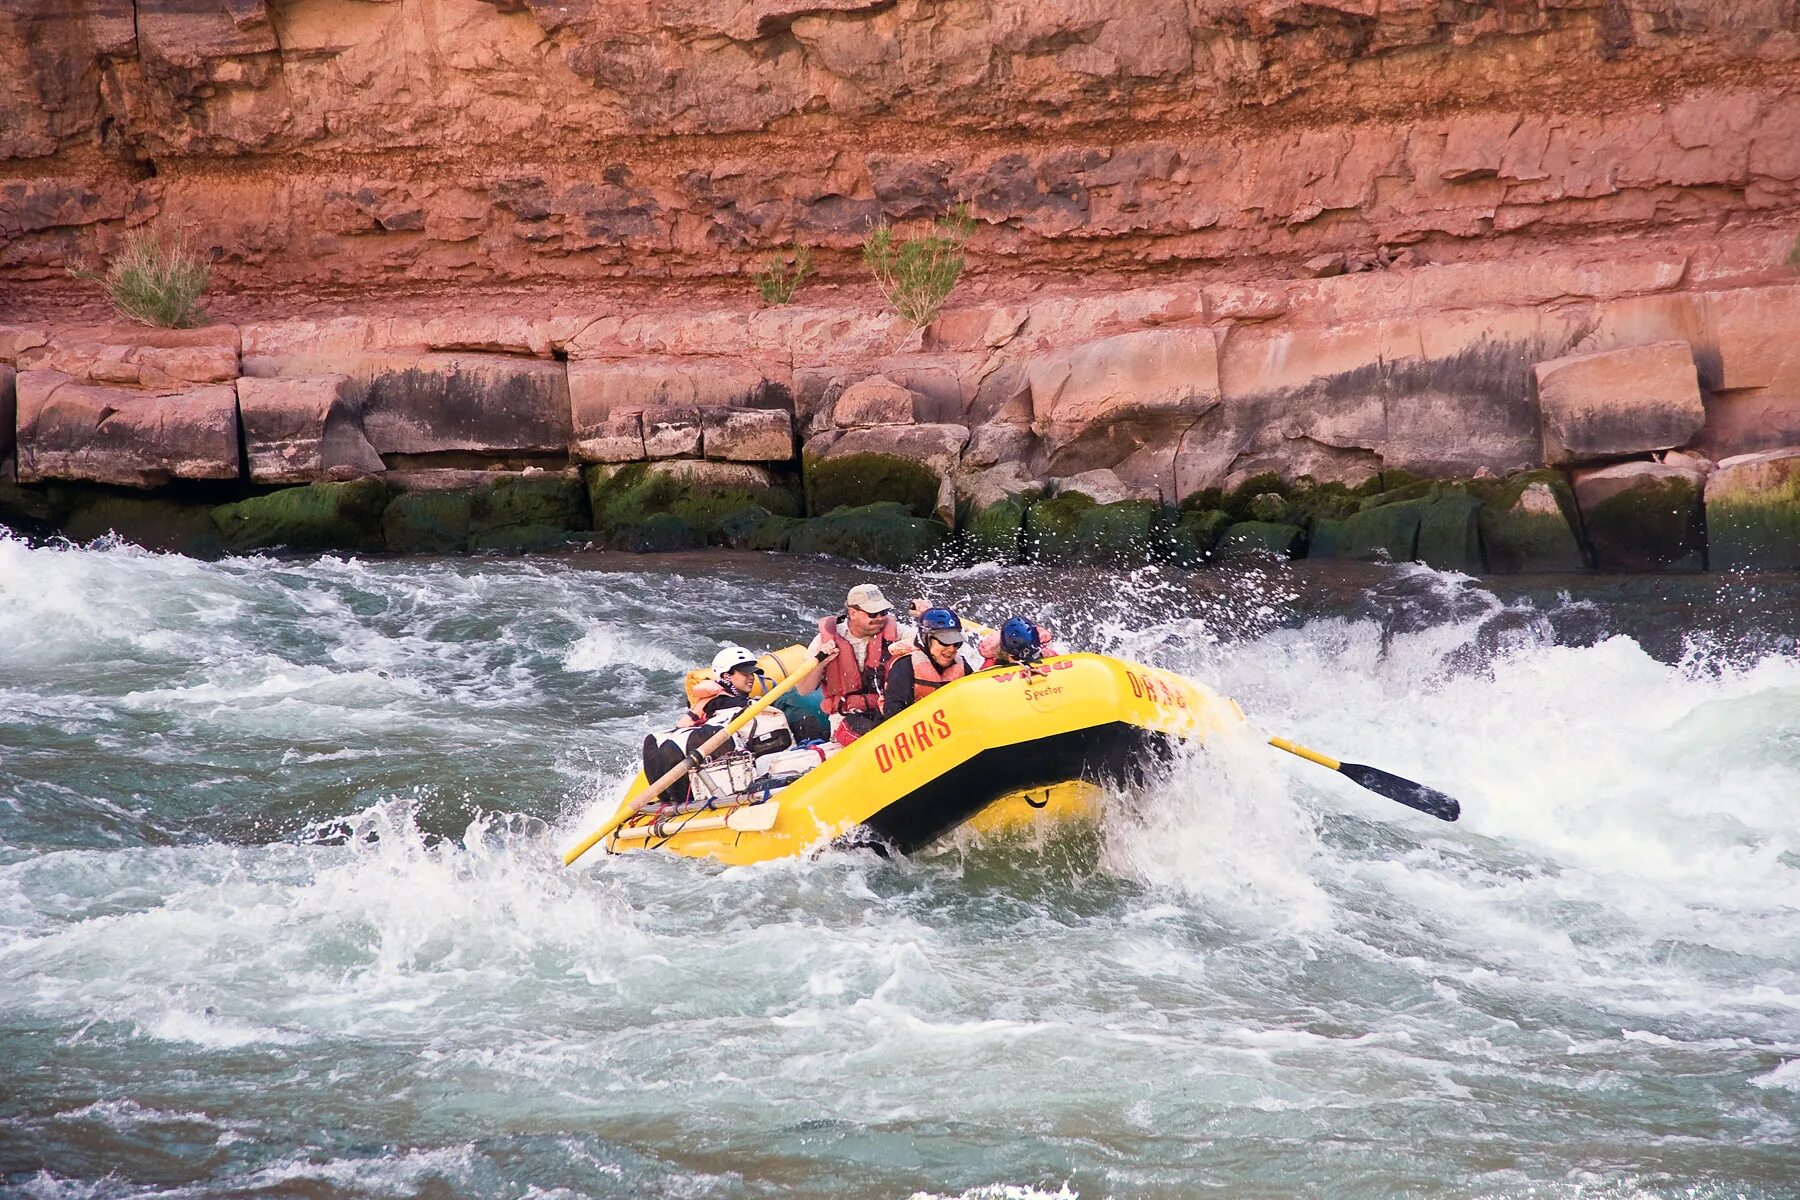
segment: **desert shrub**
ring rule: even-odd
[[[102,285],[116,310],[126,318],[150,325],[168,328],[187,328],[203,323],[205,314],[196,304],[209,282],[210,267],[188,248],[184,235],[178,232],[167,239],[144,228],[128,232],[123,246],[102,275],[76,267],[71,274]]]
[[[964,249],[975,225],[967,204],[961,204],[936,221],[928,232],[897,240],[893,227],[884,221],[871,230],[864,243],[863,257],[890,303],[900,315],[915,325],[930,324],[960,277],[965,264]]]
[[[784,304],[790,302],[798,288],[812,270],[812,255],[808,247],[797,247],[790,252],[774,252],[766,256],[753,278],[764,305]]]

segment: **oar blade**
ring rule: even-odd
[[[1342,762],[1338,768],[1341,773],[1365,788],[1392,800],[1447,822],[1455,822],[1461,814],[1460,804],[1455,798],[1411,780],[1368,765]]]

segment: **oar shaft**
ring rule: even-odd
[[[1270,737],[1268,744],[1334,771],[1341,769],[1340,761],[1281,737]]]
[[[710,737],[687,758],[624,803],[614,817],[566,854],[563,859],[564,866],[571,865],[596,844],[602,841],[653,801],[668,787],[691,770],[695,758],[703,758],[711,754],[773,703],[803,681],[804,675],[795,673],[748,706],[719,732]],[[826,657],[822,652],[813,657],[822,664]]]

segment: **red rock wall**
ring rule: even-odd
[[[742,274],[762,251],[799,242],[819,248],[825,278],[861,279],[854,251],[871,220],[924,216],[966,199],[981,222],[971,269],[999,283],[1021,273],[1171,271],[1214,277],[1283,275],[1315,256],[1413,248],[1415,262],[1495,258],[1574,241],[1794,227],[1800,203],[1800,5],[1794,0],[1211,0],[1135,5],[1073,0],[0,0],[0,107],[0,278],[21,308],[33,281],[67,290],[66,265],[104,253],[124,224],[157,217],[183,224],[219,259],[217,291],[388,294],[451,282],[560,286],[634,275],[720,282]]]

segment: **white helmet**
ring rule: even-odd
[[[715,676],[722,679],[731,671],[737,668],[747,666],[754,667],[758,656],[740,645],[728,645],[717,653],[712,661],[712,668]]]

